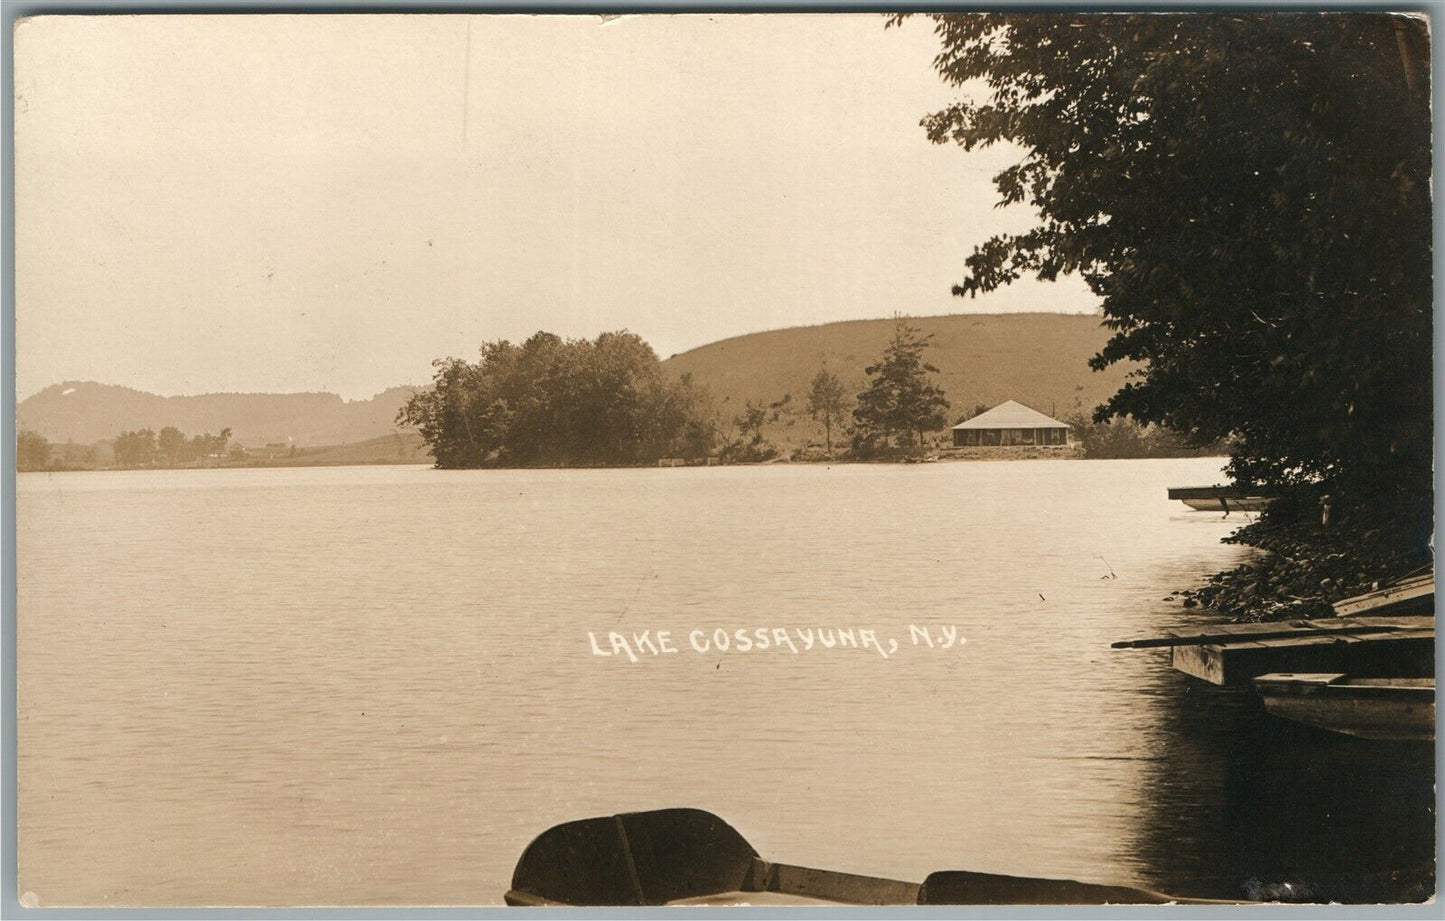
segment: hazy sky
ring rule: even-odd
[[[161,393],[327,390],[362,399],[390,385],[428,381],[434,357],[474,354],[484,339],[522,339],[541,328],[574,338],[625,327],[645,337],[662,356],[745,332],[853,318],[1026,310],[1090,311],[1096,302],[1076,279],[1045,286],[1031,281],[974,301],[950,296],[971,246],[995,232],[1028,226],[1026,209],[996,210],[990,176],[1018,154],[930,146],[917,122],[956,95],[930,68],[938,44],[924,19],[890,30],[875,15],[597,16],[67,16],[29,20],[16,32],[17,392],[21,398],[61,379],[99,380]]]

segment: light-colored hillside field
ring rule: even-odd
[[[990,406],[1012,399],[1060,419],[1079,409],[1088,412],[1120,388],[1130,367],[1117,366],[1095,373],[1086,364],[1110,337],[1097,315],[1025,314],[969,314],[905,319],[907,323],[934,337],[924,357],[939,369],[937,377],[952,405],[947,416],[950,426],[980,403]],[[807,416],[807,394],[812,377],[824,366],[838,375],[851,395],[866,388],[865,367],[877,361],[894,333],[894,318],[835,323],[750,334],[718,342],[670,357],[664,365],[675,374],[690,373],[697,382],[707,387],[723,419],[735,417],[749,400],[766,405],[787,401],[770,412],[764,435],[785,451],[823,440],[823,427]]]

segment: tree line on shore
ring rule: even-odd
[[[414,395],[398,414],[397,421],[419,430],[440,467],[638,465],[669,458],[740,463],[774,460],[781,453],[764,435],[764,426],[790,408],[791,394],[770,405],[749,402],[734,416],[716,411],[706,390],[686,375],[671,379],[649,345],[630,332],[606,332],[594,340],[569,340],[541,331],[518,346],[504,340],[483,344],[477,363],[451,357],[437,361],[432,386]],[[928,435],[943,426],[947,400],[928,375],[937,370],[921,359],[929,338],[900,320],[882,359],[867,369],[871,380],[849,415],[846,388],[833,372],[823,368],[813,380],[808,399],[808,413],[824,425],[827,455],[832,455],[834,433],[851,437],[854,456],[873,456],[923,447]]]
[[[437,360],[432,386],[415,394],[399,412],[396,422],[418,429],[440,467],[649,465],[668,457],[688,462],[755,463],[775,460],[908,459],[942,448],[941,430],[948,426],[949,399],[933,377],[939,370],[924,358],[931,339],[900,316],[881,356],[864,370],[868,380],[852,389],[827,366],[816,371],[803,402],[787,394],[770,403],[750,401],[731,413],[715,406],[708,391],[688,376],[670,377],[650,346],[632,332],[608,332],[593,340],[569,340],[541,331],[518,346],[506,341],[485,342],[476,363],[453,357]],[[1201,452],[1132,422],[1098,423],[1081,419],[1077,422],[1085,452],[1106,456],[1172,456]],[[786,454],[768,438],[768,427],[796,422],[804,413],[822,429],[820,440]]]
[[[412,397],[397,415],[397,423],[417,428],[441,467],[540,466],[620,466],[656,463],[660,458],[713,459],[725,463],[757,463],[779,457],[779,450],[764,436],[764,424],[791,410],[789,394],[771,405],[749,402],[734,416],[716,411],[706,390],[688,376],[670,378],[650,346],[634,333],[603,333],[593,340],[566,340],[551,333],[538,333],[518,346],[504,341],[483,344],[480,360],[444,359],[436,361],[433,385]],[[901,320],[881,361],[868,368],[872,383],[858,396],[850,427],[844,428],[848,405],[841,379],[827,369],[819,370],[808,395],[808,412],[824,426],[829,456],[835,431],[850,434],[855,455],[874,455],[921,446],[930,432],[942,427],[948,400],[927,374],[936,371],[921,358],[928,339]]]
[[[151,428],[123,431],[108,445],[113,455],[113,466],[124,468],[164,468],[199,465],[244,457],[246,452],[240,445],[230,444],[231,428],[224,428],[217,434],[206,433],[188,437],[175,426],[166,426],[157,431]],[[89,469],[98,466],[97,445],[54,444],[36,431],[22,430],[17,433],[16,466],[18,471]]]
[[[167,426],[157,432],[148,428],[139,430],[122,432],[114,442],[116,465],[124,467],[174,467],[206,460],[220,460],[227,457],[231,428],[223,428],[219,434],[206,433],[188,438],[177,427]]]

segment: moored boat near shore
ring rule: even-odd
[[[1363,615],[1384,615],[1433,614],[1435,588],[1433,571],[1402,578],[1383,585],[1369,592],[1334,602],[1332,606],[1338,617],[1353,617]]]
[[[1273,498],[1258,491],[1238,486],[1216,485],[1199,487],[1174,487],[1168,489],[1168,498],[1182,502],[1191,509],[1203,511],[1261,511],[1269,505]]]
[[[1268,712],[1283,718],[1335,732],[1368,739],[1433,741],[1435,734],[1435,678],[1356,678],[1334,673],[1271,673],[1255,678],[1253,684]]]
[[[1254,512],[1265,510],[1272,500],[1265,497],[1245,497],[1232,499],[1225,497],[1216,498],[1182,499],[1183,503],[1191,509],[1199,511],[1221,511],[1225,512],[1236,511]]]

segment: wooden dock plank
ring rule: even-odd
[[[1434,631],[1434,618],[1426,617],[1359,618],[1238,624],[1213,624],[1199,628],[1200,632],[1189,634],[1168,633],[1164,636],[1118,641],[1111,644],[1111,648],[1157,648],[1181,645],[1222,645],[1259,640],[1288,639],[1310,636],[1332,637],[1353,634],[1373,636],[1386,636],[1399,632]]]
[[[1354,629],[1361,627],[1379,627],[1383,629],[1403,628],[1408,629],[1434,629],[1434,616],[1377,615],[1373,616],[1357,616],[1344,620],[1337,618],[1321,618],[1299,621],[1248,623],[1212,626],[1207,628],[1210,632],[1228,627],[1237,628],[1237,632],[1249,633],[1276,632],[1283,628],[1296,627],[1305,630]]]
[[[1434,672],[1434,631],[1413,631],[1408,633],[1374,635],[1367,637],[1310,637],[1297,640],[1263,640],[1259,642],[1173,647],[1171,663],[1175,669],[1218,685],[1231,686],[1246,685],[1256,677],[1274,672],[1338,672],[1360,677],[1401,677],[1432,676]]]
[[[1262,638],[1253,645],[1262,645],[1272,648],[1285,648],[1297,646],[1334,645],[1344,645],[1385,641],[1395,639],[1406,639],[1414,637],[1431,637],[1435,631],[1428,629],[1418,630],[1390,630],[1377,633],[1330,635],[1317,634],[1295,637]],[[1232,642],[1227,644],[1214,644],[1232,647],[1245,644]]]
[[[1176,670],[1217,685],[1225,685],[1224,660],[1217,647],[1201,646],[1177,646],[1172,648],[1171,657],[1171,666]]]

